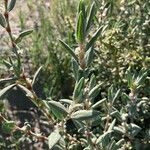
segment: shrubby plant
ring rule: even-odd
[[[22,63],[20,50],[18,44],[24,37],[32,33],[32,30],[27,30],[20,33],[17,38],[14,37],[11,31],[9,16],[15,5],[16,0],[4,0],[5,10],[4,14],[0,14],[0,24],[6,31],[10,37],[11,49],[11,54],[7,60],[4,60],[4,64],[7,68],[12,70],[12,75],[10,78],[2,79],[0,81],[1,84],[8,83],[0,92],[0,96],[1,100],[12,88],[16,87],[22,90],[26,95],[37,107],[43,114],[47,120],[51,131],[48,136],[39,133],[35,133],[29,123],[24,123],[24,127],[20,127],[13,121],[5,118],[3,105],[0,105],[0,116],[1,128],[4,133],[13,136],[17,132],[19,132],[19,137],[25,136],[34,137],[39,140],[45,141],[48,145],[50,149],[62,149],[71,150],[80,149],[89,150],[93,149],[98,150],[139,149],[149,149],[150,135],[148,120],[150,118],[149,114],[150,106],[149,97],[146,97],[144,91],[141,95],[141,90],[144,90],[145,86],[145,80],[148,80],[148,70],[145,66],[136,72],[132,72],[132,67],[124,68],[125,77],[120,75],[120,69],[118,63],[118,48],[116,48],[120,43],[113,45],[119,34],[118,32],[109,31],[111,24],[105,20],[104,13],[100,23],[97,19],[99,1],[93,2],[91,6],[87,6],[83,0],[80,0],[77,13],[75,34],[76,42],[76,47],[68,45],[65,41],[60,39],[60,43],[63,49],[70,55],[71,59],[73,76],[75,80],[75,84],[72,96],[68,99],[61,99],[55,102],[51,97],[47,97],[46,100],[39,98],[33,88],[40,74],[42,67],[39,68],[34,75],[33,78],[29,78],[24,70],[24,64]],[[113,64],[115,75],[115,79],[109,82],[109,85],[104,85],[108,82],[104,80],[97,81],[98,77],[93,70],[93,62],[97,60],[97,46],[108,48],[111,53],[111,59]],[[103,9],[107,15],[112,15],[110,12],[113,5],[113,1],[109,1]],[[125,80],[125,85],[121,87],[119,83],[121,79]],[[107,94],[106,93],[100,96],[102,88],[106,88]],[[94,23],[98,21],[98,29],[95,28]],[[126,84],[127,88],[123,88]],[[100,40],[100,43],[95,43]]]

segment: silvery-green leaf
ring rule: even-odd
[[[76,31],[76,35],[77,41],[81,44],[84,42],[85,38],[85,19],[82,11],[81,11],[78,16],[77,23]]]
[[[93,73],[90,79],[89,86],[89,90],[93,89],[96,85],[96,78],[94,74]]]
[[[78,74],[79,66],[79,65],[75,59],[72,59],[72,63],[73,73],[76,80],[77,82],[78,78],[78,76],[79,72]]]
[[[24,31],[20,33],[18,37],[15,41],[17,43],[21,42],[22,39],[26,36],[32,33],[33,31],[33,29],[29,29],[29,30]]]
[[[25,91],[26,96],[32,99],[33,99],[33,93],[25,87],[19,84],[17,86],[22,90],[23,90],[24,93]]]
[[[94,44],[102,31],[103,27],[104,26],[100,27],[92,37],[88,43],[87,42],[86,48],[87,50],[94,45]]]
[[[122,119],[120,112],[116,109],[114,111],[109,114],[114,117],[120,121],[121,123]]]
[[[102,104],[104,104],[102,103],[106,101],[106,98],[102,98],[104,99],[100,100],[94,104],[92,106],[93,110],[94,109],[98,107]]]
[[[96,9],[95,6],[95,2],[93,2],[91,7],[90,10],[89,15],[87,20],[86,33],[88,31],[91,26],[92,22],[93,24],[93,19],[96,11],[94,10]]]
[[[39,68],[35,73],[32,81],[32,86],[34,86],[34,84],[35,84],[38,77],[42,69],[42,66],[40,67]]]
[[[99,93],[100,88],[103,83],[101,83],[97,85],[92,89],[91,89],[88,95],[89,97],[89,99],[93,100]]]
[[[115,125],[116,121],[116,119],[114,119],[111,123],[108,129],[108,131],[112,131]]]
[[[56,130],[52,132],[48,137],[48,141],[49,149],[52,149],[59,141],[61,137],[61,136],[58,130]]]
[[[14,82],[19,78],[15,77],[11,77],[13,78],[0,79],[0,84],[5,83],[9,83]]]
[[[68,99],[60,99],[59,101],[63,103],[71,105],[73,101]]]
[[[90,120],[95,118],[99,116],[100,112],[99,111],[91,110],[81,110],[77,111],[71,115],[72,120],[73,119],[80,120],[82,121],[83,120]]]
[[[125,134],[126,130],[125,132],[125,129],[120,126],[118,127],[115,126],[113,130],[114,130],[115,133],[124,134]]]
[[[130,128],[133,138],[135,136],[139,133],[142,128],[137,125],[133,123],[130,124],[131,128]]]
[[[3,15],[0,13],[0,25],[5,28],[6,26],[6,21]]]
[[[110,135],[112,132],[113,131],[108,131],[98,137],[97,142],[96,140],[96,144],[100,143],[99,144],[101,143],[110,137]]]
[[[78,110],[83,108],[83,104],[81,104],[77,103],[77,104],[70,105],[69,110],[70,112]]]
[[[16,3],[16,0],[10,0],[10,2],[8,6],[8,11],[10,12],[14,7]]]
[[[61,40],[59,40],[62,45],[69,54],[78,62],[78,59],[74,52],[66,43]]]
[[[82,97],[84,84],[84,77],[83,77],[79,80],[78,84],[77,82],[73,93],[73,100],[76,102],[80,102]]]
[[[113,96],[112,104],[113,104],[120,94],[121,90],[119,89],[116,93],[114,97]]]
[[[11,85],[10,85],[6,87],[1,90],[0,91],[0,99],[2,99],[5,95],[6,94],[17,84],[13,84]]]
[[[58,102],[51,100],[52,101],[48,101],[48,103],[50,107],[51,110],[56,117],[61,120],[62,119],[67,116],[68,113],[65,107],[59,102]]]
[[[123,144],[124,142],[125,144],[125,140],[124,139],[120,139],[116,144],[118,147],[119,149]]]
[[[117,148],[115,140],[112,140],[109,146],[108,150],[118,150],[118,146]]]
[[[87,67],[92,63],[94,55],[94,50],[92,46],[90,49],[86,51],[85,57],[86,65]]]

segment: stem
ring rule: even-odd
[[[80,47],[79,54],[79,59],[80,67],[83,69],[85,69],[86,65],[85,64],[85,59],[84,58],[85,54],[85,50],[83,44],[80,44],[79,47]]]

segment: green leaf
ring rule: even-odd
[[[76,81],[78,80],[78,75],[79,65],[75,59],[73,59],[72,62],[73,73]]]
[[[94,55],[94,50],[92,46],[90,49],[86,51],[85,58],[86,65],[87,67],[92,63]]]
[[[11,0],[8,6],[8,11],[10,12],[14,7],[16,3],[16,0]]]
[[[112,131],[115,125],[116,121],[116,119],[114,119],[111,123],[108,129],[108,131]]]
[[[86,18],[86,13],[84,0],[80,0],[78,8],[78,15],[82,10],[84,18]]]
[[[96,85],[96,78],[94,74],[93,73],[90,79],[89,86],[89,90],[93,89]]]
[[[83,95],[84,81],[85,80],[83,76],[76,85],[73,93],[73,100],[76,102],[81,102],[81,100]]]
[[[71,105],[73,101],[68,99],[60,99],[59,101],[63,103]]]
[[[77,111],[71,115],[71,118],[77,120],[82,120],[80,121],[86,120],[90,120],[95,118],[99,116],[100,112],[99,111],[91,110],[81,110]]]
[[[108,131],[98,137],[98,138],[96,142],[97,145],[99,142],[99,144],[104,142],[109,138],[111,133],[112,133],[112,131]]]
[[[103,27],[102,25],[96,32],[91,39],[87,44],[86,46],[86,50],[87,50],[94,45],[94,44],[102,31]]]
[[[51,149],[58,143],[61,138],[61,136],[58,130],[56,130],[52,132],[48,137],[48,141],[49,149]]]
[[[15,124],[14,121],[7,121],[2,124],[2,128],[3,132],[7,134],[11,134],[11,133],[14,129],[15,128]]]
[[[99,93],[100,88],[103,83],[101,83],[97,85],[92,89],[91,89],[88,95],[89,95],[89,99],[93,100]]]
[[[15,41],[15,43],[17,43],[21,42],[22,39],[26,36],[32,33],[33,31],[33,29],[29,29],[29,30],[24,31],[20,33],[18,37]]]
[[[123,139],[119,140],[116,144],[119,149],[125,142],[125,141],[126,140]]]
[[[32,82],[32,86],[34,86],[34,84],[35,84],[38,77],[42,69],[42,66],[40,67],[39,68],[34,75]]]
[[[131,123],[129,126],[129,128],[131,132],[132,137],[134,137],[139,133],[142,128],[135,124]]]
[[[114,117],[120,121],[121,123],[122,120],[120,112],[115,108],[113,106],[113,112],[110,113],[110,115]]]
[[[117,148],[115,140],[112,140],[109,146],[108,150],[118,150],[118,146]]]
[[[3,15],[0,13],[0,25],[5,28],[6,26],[6,21]]]
[[[125,130],[124,128],[120,126],[118,127],[115,126],[113,130],[114,130],[115,133],[118,133],[124,135],[126,131]]]
[[[92,106],[93,110],[94,109],[98,107],[104,102],[106,101],[106,98],[102,98],[104,99],[100,100],[93,105]]]
[[[91,26],[92,22],[93,24],[93,19],[96,12],[95,9],[96,9],[95,6],[95,2],[93,2],[91,7],[90,10],[89,15],[87,20],[86,33],[88,31]]]
[[[14,84],[10,85],[1,90],[0,91],[0,99],[2,99],[13,87],[17,84]]]
[[[116,93],[114,97],[113,96],[112,104],[114,104],[114,103],[119,96],[121,91],[120,88]]]
[[[5,83],[9,83],[14,82],[19,78],[16,77],[11,78],[1,79],[0,80],[0,84]]]
[[[23,90],[24,93],[25,91],[26,96],[29,98],[33,99],[33,93],[25,87],[19,84],[17,86],[22,90]]]
[[[6,69],[10,69],[12,67],[11,63],[5,60],[3,60],[3,64],[8,68]]]
[[[74,52],[66,43],[61,40],[59,40],[62,45],[65,49],[65,51],[66,49],[68,53],[78,62],[78,59]]]
[[[52,101],[48,101],[48,103],[52,112],[57,118],[61,120],[62,119],[67,116],[68,113],[65,107],[59,102],[58,102],[51,100]]]
[[[77,41],[80,43],[78,44],[83,44],[83,43],[85,39],[85,19],[82,11],[81,11],[78,16],[77,24],[76,31],[76,35]]]

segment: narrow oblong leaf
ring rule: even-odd
[[[65,107],[59,102],[57,102],[52,100],[48,102],[48,103],[50,107],[50,108],[55,116],[59,119],[61,119],[67,116],[68,113]]]
[[[112,132],[113,131],[108,131],[106,132],[98,137],[98,138],[96,142],[96,144],[101,143],[103,143],[108,137],[109,139],[109,137]]]
[[[108,131],[112,131],[115,125],[116,121],[116,119],[114,119],[110,125],[108,129]]]
[[[26,96],[32,99],[33,99],[33,93],[25,87],[19,84],[17,85],[24,93],[25,91]]]
[[[114,132],[117,133],[121,134],[125,134],[125,132],[126,132],[124,128],[120,127],[121,126],[117,127],[115,125],[114,130]]]
[[[125,142],[125,141],[126,140],[123,139],[119,140],[116,144],[119,149]]]
[[[59,101],[63,103],[71,105],[73,101],[68,99],[60,99]]]
[[[120,94],[121,90],[119,89],[116,93],[114,97],[113,96],[112,105],[114,103]]]
[[[94,10],[96,9],[95,6],[95,2],[93,2],[91,7],[90,10],[89,15],[87,20],[86,33],[88,31],[91,26],[92,22],[93,24],[93,19],[96,11]]]
[[[86,18],[86,12],[84,0],[80,0],[78,8],[78,15],[82,10],[84,18]]]
[[[0,91],[0,99],[4,97],[6,93],[7,94],[13,87],[15,87],[16,84],[11,84],[13,85],[10,85],[1,90]]]
[[[68,53],[78,62],[78,59],[74,52],[66,43],[61,40],[59,40],[62,45],[65,49],[65,51],[66,49]]]
[[[79,102],[81,97],[79,96],[82,96],[83,92],[84,80],[85,80],[83,76],[76,85],[73,93],[73,99],[75,102]]]
[[[76,36],[77,40],[80,44],[84,42],[85,38],[85,19],[82,11],[81,11],[78,16],[77,24],[76,31]]]
[[[0,25],[5,28],[6,26],[6,21],[3,15],[0,13]]]
[[[73,59],[72,62],[73,73],[76,81],[78,80],[78,76],[79,72],[78,74],[79,66],[79,65],[75,59]]]
[[[32,33],[33,31],[33,29],[29,29],[29,30],[24,31],[20,33],[18,37],[15,41],[17,43],[21,42],[22,39],[26,36]]]
[[[101,83],[97,85],[92,89],[91,90],[88,95],[89,95],[89,99],[93,100],[99,93],[99,90],[101,86],[103,83]]]
[[[93,46],[100,34],[102,32],[103,26],[101,26],[96,32],[87,44],[86,47],[87,50],[91,47]]]
[[[89,86],[89,90],[93,89],[96,85],[96,78],[94,74],[93,74],[90,79]]]
[[[11,78],[1,79],[0,80],[0,84],[5,83],[9,83],[14,82],[19,78],[16,77]]]
[[[99,111],[91,110],[80,110],[78,111],[77,111],[71,115],[71,118],[74,119],[83,121],[84,120],[90,120],[95,118],[99,116],[100,112]]]
[[[86,53],[85,56],[86,66],[88,66],[92,63],[94,55],[94,50],[92,46]]]
[[[93,105],[92,106],[93,110],[94,109],[98,107],[107,100],[106,99],[106,98],[103,99],[97,102]]]
[[[36,80],[38,77],[42,69],[42,66],[40,67],[39,68],[34,75],[32,82],[32,86],[35,84]]]
[[[58,130],[54,130],[48,137],[48,141],[49,149],[52,149],[59,141],[61,137],[61,136]]]
[[[10,2],[8,6],[8,11],[10,12],[14,7],[16,3],[16,0],[10,0]]]
[[[117,148],[116,143],[114,139],[110,144],[109,148],[107,149],[110,150],[118,150],[118,146]]]

